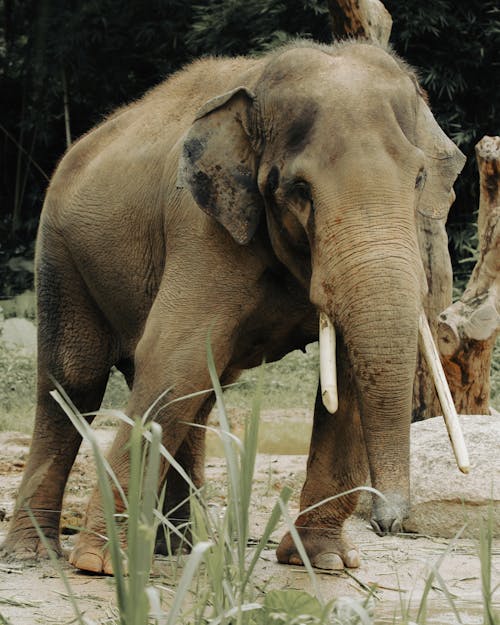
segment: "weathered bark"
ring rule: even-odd
[[[438,397],[442,408],[443,416],[458,467],[464,473],[468,473],[470,469],[469,458],[458,416],[442,364],[440,356],[425,313],[426,312],[422,312],[419,321],[420,349],[424,356],[427,364],[432,373],[432,376]]]
[[[489,404],[490,388],[490,368],[492,352],[500,327],[500,137],[485,137],[475,146],[480,180],[480,198],[478,222],[479,246],[479,258],[461,299],[449,306],[439,315],[438,343],[446,373],[457,409],[462,414],[488,414],[490,410]]]
[[[388,44],[392,26],[392,17],[379,0],[328,0],[328,5],[332,21],[332,29],[335,40],[349,37],[364,38],[371,41],[375,41],[384,45]]]
[[[421,256],[426,276],[428,288],[428,293],[423,303],[425,311],[433,337],[437,338],[438,315],[445,308],[451,304],[452,300],[453,277],[451,261],[448,250],[448,240],[444,220],[432,219],[418,213],[417,222],[417,231]],[[413,422],[443,414],[427,363],[421,352],[419,352],[414,386],[412,416]]]

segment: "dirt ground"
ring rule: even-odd
[[[373,608],[376,623],[402,623],[401,606],[413,605],[410,611],[413,620],[429,572],[449,546],[450,541],[429,537],[377,537],[361,518],[353,518],[349,524],[349,533],[361,549],[362,567],[347,573],[318,573],[319,586],[325,599],[345,596],[366,598],[368,587],[376,586]],[[57,624],[68,623],[75,617],[66,589],[57,571],[48,562],[32,567],[0,563],[0,622],[12,625]],[[276,455],[259,453],[256,467],[251,535],[258,540],[281,488],[286,484],[293,487],[295,495],[291,509],[292,516],[297,512],[297,497],[305,473],[306,455]],[[481,613],[481,584],[477,542],[471,540],[455,540],[439,567],[439,572],[460,611],[461,621],[464,625],[483,624]],[[0,515],[4,520],[0,524],[0,541],[5,533],[28,450],[29,437],[15,432],[0,433]],[[64,562],[64,568],[81,611],[98,624],[112,623],[114,604],[113,579],[79,573]],[[81,526],[86,498],[93,481],[93,464],[89,448],[85,444],[80,452],[67,489],[63,526]],[[312,591],[307,574],[300,568],[277,565],[273,549],[268,549],[261,558],[258,571],[259,585],[266,588],[298,588]],[[427,623],[445,624],[457,622],[439,582],[435,580],[430,595],[430,607]],[[211,505],[224,506],[225,461],[212,455],[207,460],[207,477],[211,485]],[[155,580],[163,587],[166,598],[175,586],[172,562],[165,558],[155,560]],[[493,586],[500,583],[500,541],[495,542],[493,552]],[[103,446],[108,445],[114,433],[111,428],[98,428],[98,434]],[[71,548],[72,536],[64,536],[65,548]],[[282,528],[273,537],[278,541]]]

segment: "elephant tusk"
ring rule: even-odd
[[[329,318],[325,313],[321,312],[319,316],[319,338],[320,360],[320,379],[322,400],[325,407],[331,414],[336,413],[338,406],[337,380],[336,367],[336,346],[335,329]]]
[[[442,365],[429,325],[426,315],[422,312],[419,319],[419,329],[421,349],[427,362],[432,375],[437,393],[442,407],[443,415],[457,464],[461,472],[468,473],[470,469],[469,458],[455,406]]]

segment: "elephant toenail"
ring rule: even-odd
[[[385,533],[381,528],[377,521],[375,519],[371,519],[370,523],[375,533],[380,536],[384,536],[386,534]]]
[[[78,569],[90,572],[97,573],[101,573],[103,568],[103,560],[101,556],[97,554],[90,552],[83,552],[85,553],[72,554],[70,558],[70,563],[74,565]]]
[[[347,553],[344,561],[346,566],[349,568],[358,568],[360,565],[360,558],[359,553],[356,549],[352,549]]]
[[[330,553],[320,553],[317,557],[313,559],[312,563],[316,568],[330,570],[341,570],[345,567],[343,561],[339,555],[335,553]]]
[[[390,532],[394,534],[396,533],[400,533],[403,531],[402,524],[400,519],[395,519],[392,524],[390,530]]]

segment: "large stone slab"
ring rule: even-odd
[[[479,536],[479,526],[488,519],[488,514],[492,512],[494,534],[500,537],[500,417],[486,415],[461,415],[460,420],[471,462],[471,472],[465,476],[457,468],[443,419],[438,417],[411,424],[411,482],[412,502],[410,515],[405,524],[406,531],[432,536],[448,538],[454,537],[465,524],[465,529],[462,536],[471,538]],[[364,494],[357,511],[365,518],[369,517],[370,499]]]

